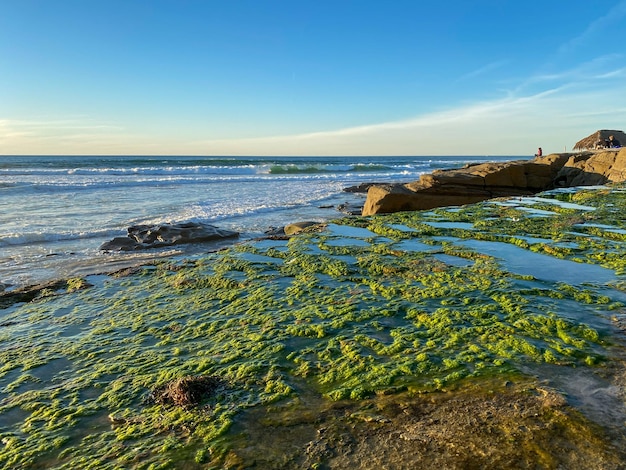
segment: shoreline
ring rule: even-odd
[[[218,252],[141,267],[127,277],[109,277],[83,290],[79,284],[62,286],[62,293],[6,308],[0,331],[13,347],[0,353],[5,365],[0,379],[7,396],[0,404],[0,421],[6,424],[4,458],[19,463],[25,454],[67,465],[87,465],[95,455],[107,455],[112,465],[135,466],[176,462],[196,469],[210,465],[234,468],[297,466],[345,468],[360,460],[378,468],[385,461],[416,468],[477,466],[512,469],[520,462],[554,468],[561,466],[618,469],[626,462],[623,423],[626,419],[626,235],[619,215],[626,205],[626,195],[620,185],[604,188],[583,188],[522,198],[503,198],[461,207],[366,217],[341,217],[288,238],[270,236],[232,245]],[[145,396],[174,379],[187,376],[212,378],[218,385],[200,399],[199,406],[186,408],[145,402]],[[37,454],[36,447],[53,448],[53,439],[59,447],[50,454]],[[76,442],[75,435],[90,437]]]
[[[172,246],[164,248],[124,252],[108,252],[111,257],[120,259],[104,259],[101,249],[97,255],[72,263],[71,256],[54,253],[47,256],[58,256],[67,258],[67,267],[72,265],[71,274],[46,276],[33,282],[17,284],[0,283],[0,297],[11,296],[11,291],[22,291],[35,290],[40,286],[44,289],[46,284],[67,281],[74,278],[104,274],[169,258],[174,259],[187,256],[195,256],[228,246],[230,242],[217,241],[209,244],[202,243],[198,244],[192,243]],[[344,187],[340,194],[351,194],[357,197],[367,194],[371,187],[397,187],[408,188],[419,187],[419,181],[410,181],[405,183],[394,183],[366,182]],[[445,175],[449,174],[454,175],[452,185],[454,186],[454,178],[463,180],[468,178],[464,171],[471,172],[480,167],[494,165],[477,162],[468,164],[462,167],[436,171],[432,174],[425,174],[420,178],[431,178],[435,174]],[[558,154],[552,154],[542,158],[548,161],[555,160],[567,160],[563,157],[581,157],[606,153],[619,153],[621,148],[587,150]],[[318,209],[333,209],[344,213],[344,217],[360,215],[356,213],[357,207],[354,196],[351,201],[334,205],[318,206]],[[463,204],[500,197],[496,194],[488,198],[471,196],[465,200],[463,196],[457,204],[447,199],[445,194],[436,197],[442,200],[433,207]],[[534,160],[511,160],[498,163],[487,171],[498,172],[500,166],[505,167],[522,162],[530,162]],[[305,221],[291,220],[281,227],[266,227],[265,236],[279,233],[288,225]],[[388,209],[381,210],[384,213],[393,212],[399,207],[408,203],[391,202]],[[374,202],[370,202],[369,198],[357,205],[362,210],[369,205],[378,205]],[[249,234],[240,241],[249,241],[264,237],[253,236]],[[431,193],[421,196],[428,200],[432,199]],[[530,196],[540,191],[536,190],[522,195]],[[472,193],[472,186],[466,186],[465,191]],[[324,221],[332,220],[337,217],[326,216]],[[402,194],[398,200],[406,199],[407,195]],[[521,195],[514,192],[508,198]],[[376,214],[370,208],[367,215]],[[139,260],[128,259],[134,256]],[[219,230],[220,226],[213,226]],[[339,199],[337,194],[334,199]]]
[[[129,267],[147,264],[161,260],[200,256],[204,253],[209,253],[237,243],[257,240],[279,233],[285,226],[298,222],[290,219],[282,227],[266,226],[264,233],[246,232],[240,232],[238,240],[219,240],[207,242],[189,243],[132,251],[113,251],[107,252],[98,249],[95,255],[81,257],[75,260],[76,254],[72,252],[66,253],[51,253],[45,256],[52,260],[57,260],[59,267],[49,267],[50,273],[45,272],[31,280],[19,283],[0,282],[0,295],[15,290],[32,289],[39,285],[81,277],[105,274]],[[311,208],[320,223],[340,217],[351,216],[349,212],[358,204],[362,207],[361,194],[355,196],[343,191],[332,198],[332,204],[328,205],[316,206]],[[98,244],[110,241],[110,239],[103,239]],[[214,226],[219,229],[219,222]],[[120,236],[125,234],[121,231]],[[33,276],[24,276],[28,278]]]
[[[126,227],[141,224],[204,222],[229,230],[259,234],[270,228],[301,220],[321,220],[336,217],[321,206],[338,205],[357,196],[343,191],[346,187],[370,181],[408,181],[434,169],[461,166],[466,162],[485,160],[479,157],[430,158],[422,157],[390,157],[382,159],[373,157],[257,158],[236,159],[177,157],[100,158],[90,157],[71,159],[40,157],[22,157],[2,161],[3,184],[1,190],[8,210],[0,216],[3,228],[0,234],[0,283],[16,285],[34,284],[58,269],[64,278],[73,275],[73,266],[88,265],[83,259],[97,258],[97,247],[112,237],[124,235]],[[69,270],[64,270],[64,260],[69,261]]]

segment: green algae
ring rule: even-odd
[[[0,383],[4,397],[0,402],[0,463],[9,467],[47,466],[62,468],[168,468],[175,464],[193,466],[212,461],[228,449],[228,432],[237,416],[245,411],[312,394],[333,401],[362,399],[405,391],[415,394],[448,389],[465,380],[516,375],[525,364],[553,364],[562,367],[598,367],[611,359],[612,331],[606,312],[623,308],[622,284],[573,286],[565,283],[537,282],[533,277],[506,272],[496,258],[455,243],[464,239],[499,241],[562,259],[603,266],[620,273],[626,268],[624,240],[605,230],[592,230],[593,238],[577,229],[581,222],[621,224],[614,210],[626,206],[623,192],[584,192],[553,197],[596,207],[592,214],[545,203],[533,207],[555,214],[535,219],[530,212],[488,202],[462,208],[345,219],[336,222],[370,231],[364,243],[332,243],[342,237],[331,230],[308,232],[270,245],[244,243],[193,262],[163,263],[123,279],[112,279],[90,290],[81,280],[67,281],[66,295],[39,296],[37,301],[7,308],[0,334]],[[211,375],[228,385],[197,407],[188,409],[146,403],[146,397],[156,388],[185,375]],[[429,251],[409,251],[402,242],[415,239],[433,248]],[[440,260],[437,253],[472,261],[459,267]],[[428,225],[433,220],[466,223],[470,225]],[[522,236],[546,240],[538,244],[527,243]],[[576,248],[558,246],[564,242],[574,243]]]

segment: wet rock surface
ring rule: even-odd
[[[127,237],[117,237],[108,242],[104,243],[100,248],[101,251],[129,251],[140,250],[192,243],[200,243],[239,237],[238,232],[224,230],[208,224],[189,222],[190,223],[147,225],[138,225],[127,228]]]
[[[264,436],[264,452],[258,455],[254,445],[233,449],[226,458],[229,468],[261,468],[378,469],[383,468],[406,469],[477,469],[481,468],[504,469],[539,468],[623,469],[625,435],[617,433],[604,441],[596,426],[568,405],[566,397],[553,389],[537,384],[504,382],[491,388],[484,387],[416,396],[382,396],[363,404],[339,403],[316,413],[312,411],[276,410],[272,417],[258,415],[250,416],[259,424],[249,428],[246,443],[254,442]]]
[[[24,303],[49,296],[59,293],[71,292],[91,287],[91,284],[85,280],[80,278],[74,278],[72,279],[51,281],[38,284],[19,287],[13,290],[0,290],[0,309],[6,308],[17,303]],[[3,323],[0,326],[8,326]]]
[[[375,184],[369,186],[362,216],[403,211],[426,210],[438,207],[464,205],[498,197],[520,196],[529,195],[557,187],[584,186],[626,181],[626,149],[609,151],[554,154],[527,160],[467,165],[461,169],[440,170],[424,175],[417,181],[404,184]]]
[[[343,189],[344,192],[355,193],[359,193],[366,194],[371,186],[373,186],[379,184],[383,184],[381,183],[360,183],[360,184],[352,186],[347,187]]]

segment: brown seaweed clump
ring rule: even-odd
[[[154,389],[148,398],[148,402],[163,405],[172,405],[187,408],[198,406],[203,401],[211,397],[223,384],[222,380],[215,376],[183,376]]]

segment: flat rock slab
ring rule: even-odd
[[[129,251],[140,250],[192,243],[199,243],[239,237],[239,232],[224,230],[208,224],[189,222],[176,224],[142,225],[131,226],[127,230],[128,234],[124,237],[117,237],[101,245],[100,250],[105,251]]]

